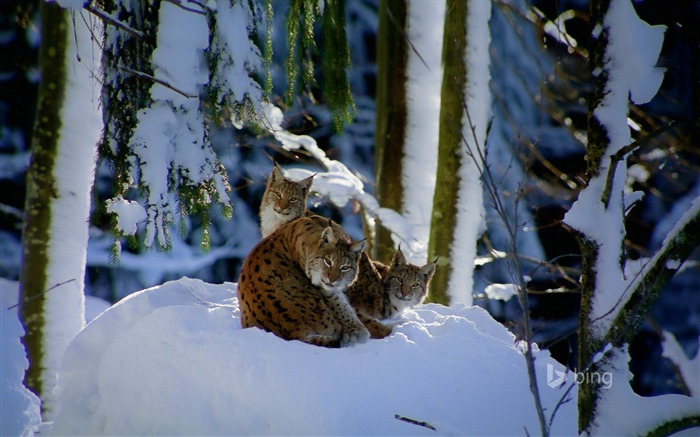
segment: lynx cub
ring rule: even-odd
[[[284,225],[261,241],[244,260],[239,279],[238,297],[241,306],[242,324],[244,328],[256,326],[289,340],[295,339],[312,344],[329,347],[339,347],[341,342],[348,343],[365,342],[369,337],[369,332],[358,319],[345,294],[345,290],[357,279],[358,261],[365,245],[364,241],[355,243],[339,225],[317,215],[300,218]]]
[[[299,217],[309,215],[306,205],[307,196],[314,176],[312,176],[297,182],[284,177],[279,167],[275,164],[268,179],[265,191],[262,200],[260,208],[260,221],[262,237],[264,238],[272,233],[282,225],[291,221]]]
[[[346,292],[351,304],[356,310],[361,320],[368,328],[373,338],[381,338],[391,333],[391,328],[383,324],[378,320],[394,318],[400,314],[404,309],[414,306],[422,302],[427,294],[428,286],[436,267],[435,263],[429,263],[421,267],[416,266],[407,262],[399,247],[393,258],[391,264],[387,266],[375,261],[371,261],[367,255],[363,253],[360,258],[358,279]]]

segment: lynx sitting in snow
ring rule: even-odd
[[[307,178],[297,182],[284,177],[279,167],[275,165],[268,179],[265,191],[262,200],[260,208],[260,221],[262,237],[264,238],[272,233],[282,225],[300,217],[306,216],[310,214],[306,207],[306,203],[309,190],[312,183],[313,176]]]
[[[435,264],[428,264],[420,268],[407,263],[399,248],[390,266],[371,260],[363,251],[360,256],[357,280],[347,291],[347,295],[359,318],[368,330],[373,338],[383,338],[391,334],[392,324],[382,324],[381,320],[398,316],[404,309],[422,302],[427,293],[428,284],[434,272]],[[274,166],[269,178],[260,208],[261,228],[263,237],[270,235],[281,226],[298,218],[313,216],[306,206],[306,199],[312,181],[312,177],[296,182],[285,177],[277,166]]]
[[[256,326],[289,340],[295,339],[312,344],[329,347],[339,347],[341,343],[354,343],[367,341],[370,334],[358,319],[345,294],[346,289],[356,280],[359,259],[365,245],[364,241],[354,243],[344,230],[333,221],[317,216],[299,218],[282,226],[259,243],[244,260],[239,279],[238,295],[241,308],[242,324],[244,328]]]
[[[395,318],[405,309],[423,302],[428,290],[428,286],[436,267],[435,263],[429,263],[421,267],[416,266],[407,262],[399,247],[396,252],[389,267],[377,261],[371,261],[367,255],[363,253],[360,258],[358,279],[346,292],[350,302],[357,312],[360,319],[368,328],[373,338],[383,338],[391,332],[391,328],[378,320]]]

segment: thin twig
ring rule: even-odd
[[[205,15],[206,7],[205,5],[199,2],[190,0],[185,2],[181,0],[163,0],[174,5],[186,11],[196,13],[201,15]],[[184,3],[188,3],[195,4],[203,9],[195,9],[185,5]]]
[[[395,413],[394,418],[401,421],[415,425],[427,428],[436,431],[436,428],[430,424],[426,422],[422,421],[420,421],[396,414]]]
[[[125,23],[112,16],[106,12],[98,8],[91,4],[87,4],[84,8],[89,12],[95,15],[100,18],[106,22],[115,26],[129,33],[138,38],[145,38],[145,34],[143,32],[133,28]]]
[[[22,303],[26,304],[27,303],[35,300],[49,292],[59,287],[71,282],[76,282],[75,278],[74,278],[56,284],[32,297],[26,298],[15,304],[7,308],[9,310],[16,308]]]
[[[532,350],[532,336],[529,312],[529,303],[526,284],[524,278],[520,259],[517,255],[517,226],[511,225],[507,210],[503,204],[498,188],[486,160],[485,152],[479,144],[478,136],[470,115],[465,96],[463,94],[462,103],[474,145],[474,151],[462,132],[461,137],[466,149],[465,153],[471,158],[484,182],[486,190],[498,215],[501,219],[508,233],[510,249],[508,258],[511,266],[511,273],[515,276],[514,281],[519,289],[517,295],[523,313],[524,333],[524,339],[526,344],[525,359],[531,391],[535,405],[542,436],[548,436],[550,428],[546,419],[540,395]],[[514,213],[517,214],[517,202]]]
[[[671,120],[670,122],[656,129],[642,138],[631,143],[623,147],[610,156],[610,162],[606,179],[606,183],[603,191],[602,200],[606,208],[608,207],[612,189],[614,179],[614,175],[618,164],[627,154],[632,152],[641,147],[656,137],[670,129],[675,124],[675,120]]]
[[[132,75],[142,78],[150,80],[163,86],[187,98],[198,98],[197,95],[190,94],[175,87],[169,83],[150,74],[139,71],[134,70],[123,66],[118,66],[118,69]]]

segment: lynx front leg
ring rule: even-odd
[[[336,319],[342,326],[342,343],[346,344],[361,343],[365,343],[370,337],[370,333],[358,318],[353,308],[348,301],[344,292],[336,292],[326,296],[330,307]]]
[[[388,336],[392,333],[393,324],[388,325],[377,319],[367,315],[363,312],[358,310],[358,315],[359,319],[369,331],[371,338],[378,339],[384,338]]]

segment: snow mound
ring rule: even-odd
[[[524,358],[514,337],[479,307],[424,305],[405,313],[405,320],[389,337],[346,348],[328,349],[282,339],[256,328],[241,329],[235,284],[211,285],[195,279],[185,278],[130,295],[92,321],[79,333],[66,352],[59,388],[60,408],[53,423],[46,426],[41,434],[99,435],[103,434],[132,435],[407,435],[437,434],[522,435],[525,429],[536,435],[539,429],[528,384]],[[565,390],[546,386],[546,365],[565,370],[544,351],[536,351],[536,363],[544,404],[551,413]],[[553,426],[553,434],[576,434],[576,402],[568,402],[560,408]],[[436,430],[406,421],[401,417],[427,423]]]
[[[40,401],[34,394],[23,385],[23,378],[28,365],[24,347],[19,338],[24,335],[24,330],[17,316],[17,304],[19,293],[18,283],[0,278],[0,331],[2,339],[0,346],[0,436],[25,435],[31,435],[40,424]]]

